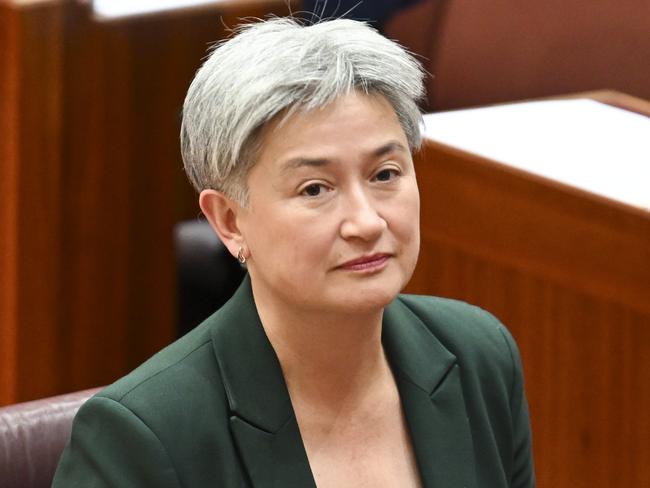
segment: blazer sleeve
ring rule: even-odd
[[[92,398],[82,406],[75,418],[70,441],[61,458],[53,482],[53,488],[72,488],[76,487],[93,488],[131,488],[148,486],[160,488],[179,488],[181,484],[167,452],[154,432],[135,414],[120,403],[107,397],[97,396]]]
[[[510,484],[511,488],[534,488],[536,484],[532,448],[531,429],[527,402],[524,390],[523,372],[518,348],[511,334],[503,325],[499,323],[499,328],[508,346],[513,366],[513,372],[510,396],[510,401],[513,435],[513,466]]]

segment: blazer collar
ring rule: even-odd
[[[214,317],[216,321],[211,330],[213,346],[231,411],[230,426],[234,440],[252,484],[256,488],[316,488],[279,361],[262,327],[253,299],[250,279],[247,275],[233,297]]]
[[[398,297],[384,312],[382,341],[395,376],[420,473],[423,487],[459,487],[476,488],[473,442],[461,381],[461,371],[456,358],[433,334],[417,315]]]
[[[211,333],[213,345],[231,411],[230,425],[232,434],[254,488],[291,487],[309,488],[315,485],[279,361],[262,327],[253,299],[250,280],[247,276],[231,300],[215,315]],[[472,444],[456,358],[435,337],[416,315],[398,299],[385,310],[382,340],[395,375],[421,476],[424,487],[443,486],[475,487]]]

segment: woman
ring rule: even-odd
[[[186,172],[200,194],[200,207],[230,252],[247,266],[249,275],[231,300],[197,328],[89,401],[79,412],[53,486],[258,487],[529,487],[534,485],[529,423],[516,345],[503,326],[487,312],[459,302],[428,297],[399,295],[415,268],[419,246],[419,199],[411,153],[420,145],[420,115],[416,103],[423,91],[421,69],[409,54],[362,23],[342,19],[304,27],[286,18],[245,26],[234,37],[217,47],[195,77],[184,104],[182,146]]]

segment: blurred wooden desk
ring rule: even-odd
[[[514,334],[522,351],[534,433],[534,443],[539,486],[557,488],[650,486],[650,298],[650,211],[616,201],[429,139],[416,161],[422,201],[422,250],[418,269],[409,287],[409,291],[450,296],[477,304],[498,315]],[[650,115],[649,103],[612,92],[598,92],[590,97]]]

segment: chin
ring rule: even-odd
[[[339,303],[341,308],[352,313],[368,313],[375,312],[384,308],[390,304],[400,292],[400,287],[385,287],[372,288],[361,290],[347,294]]]

